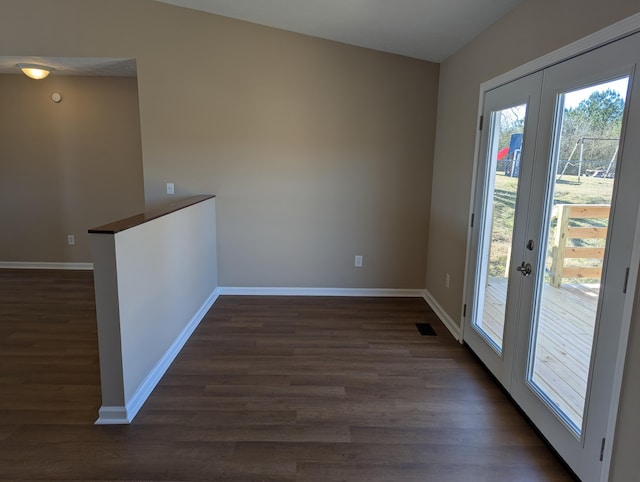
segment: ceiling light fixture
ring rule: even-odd
[[[46,78],[50,74],[53,69],[49,67],[44,66],[35,64],[17,64],[17,67],[21,69],[24,74],[33,79],[38,80]]]

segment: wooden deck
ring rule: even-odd
[[[533,380],[538,386],[565,414],[577,428],[581,427],[587,383],[599,289],[598,284],[564,284],[558,289],[545,283],[543,293],[543,302],[538,332],[539,340],[536,356]],[[504,310],[501,306],[506,296],[507,283],[505,278],[493,278],[489,280],[486,293],[483,328],[494,340],[501,340],[504,315]]]

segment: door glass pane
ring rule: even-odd
[[[552,184],[550,194],[551,202],[547,220],[546,240],[547,244],[544,270],[537,270],[545,276],[538,294],[538,306],[531,347],[528,372],[528,382],[575,434],[580,435],[582,429],[593,342],[610,210],[627,88],[628,78],[617,80],[562,94],[558,98],[558,116],[552,166],[555,176],[550,176]]]
[[[502,353],[510,258],[513,233],[515,212],[526,109],[526,105],[520,105],[491,113],[487,160],[487,172],[485,188],[484,226],[481,245],[482,250],[480,275],[478,312],[474,318],[474,325],[478,330],[498,353]]]

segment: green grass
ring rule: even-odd
[[[489,271],[489,277],[504,277],[508,258],[510,253],[515,209],[518,178],[508,177],[499,172],[495,178],[493,224]],[[609,179],[581,177],[581,182],[577,183],[577,176],[566,176],[556,183],[554,204],[610,204],[614,179]],[[569,225],[574,226],[607,226],[608,219],[573,219]],[[604,240],[569,240],[568,245],[577,246],[604,246]],[[600,260],[567,260],[566,265],[587,266],[598,266]],[[583,280],[582,282],[597,282],[598,280]],[[550,228],[555,229],[555,221]]]

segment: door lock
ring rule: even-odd
[[[529,251],[532,251],[534,248],[534,241],[530,239],[527,244],[526,247]]]
[[[532,272],[532,266],[530,263],[526,263],[523,261],[521,265],[516,268],[523,276],[529,276]]]

